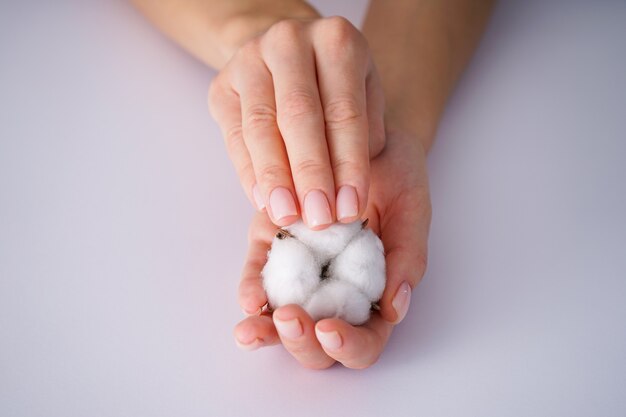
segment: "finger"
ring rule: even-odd
[[[298,213],[289,161],[285,147],[277,125],[273,83],[271,74],[260,56],[254,41],[240,50],[235,58],[233,84],[240,98],[243,137],[251,159],[261,198],[267,204],[268,212],[274,223],[281,226],[288,225],[297,219]]]
[[[412,290],[425,273],[427,261],[427,244],[431,212],[428,190],[418,188],[414,192],[398,196],[395,205],[398,209],[385,213],[385,219],[381,221],[382,239],[386,254],[387,283],[380,304],[382,317],[391,322],[396,324],[403,320],[409,308]]]
[[[277,122],[285,144],[295,188],[305,222],[310,228],[321,229],[331,224],[334,219],[335,188],[325,135],[323,114],[318,90],[313,50],[303,31],[299,22],[286,20],[273,25],[264,38],[263,55],[273,78],[277,112]]]
[[[251,203],[259,210],[263,210],[265,204],[259,197],[257,189],[255,176],[251,159],[243,138],[240,103],[238,95],[231,87],[228,74],[224,73],[217,76],[213,81],[209,90],[209,110],[221,129],[228,154],[234,166],[243,189]]]
[[[369,152],[368,125],[366,99],[366,78],[369,58],[364,40],[356,28],[343,17],[335,17],[321,20],[313,27],[313,39],[319,89],[325,124],[325,131],[337,194],[336,199],[336,211],[338,220],[349,223],[360,217],[366,206],[369,183]]]
[[[245,318],[235,326],[234,333],[236,343],[242,350],[255,350],[263,346],[277,345],[280,341],[271,317],[266,314],[261,316],[253,316]]]
[[[330,367],[335,361],[327,355],[321,347],[315,335],[314,327],[315,323],[305,311],[299,306],[293,304],[282,307],[274,311],[273,318],[275,325],[282,343],[288,352],[299,362],[305,367],[313,369],[324,369]]]
[[[319,321],[315,328],[316,335],[325,353],[348,368],[361,369],[369,367],[377,361],[385,346],[391,333],[393,325],[385,320],[378,314],[373,314],[370,320],[363,326],[353,326],[342,320],[334,318]]]
[[[259,213],[253,219],[250,226],[248,235],[249,247],[239,285],[238,296],[239,303],[243,311],[247,314],[259,314],[262,308],[267,302],[267,298],[262,281],[261,272],[267,260],[267,254],[270,247],[275,228],[264,213]]]
[[[386,140],[384,120],[384,111],[385,107],[384,94],[379,76],[373,62],[370,57],[369,71],[366,80],[366,90],[367,112],[369,135],[369,156],[370,160],[379,155],[384,148]]]

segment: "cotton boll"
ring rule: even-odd
[[[312,231],[300,221],[283,229],[274,240],[262,273],[263,280],[270,306],[276,308],[292,303],[300,305],[316,320],[332,317],[337,317],[357,326],[369,320],[372,302],[379,301],[385,286],[385,262],[383,246],[379,238],[369,229],[364,229],[361,221],[348,224],[335,224],[321,231]]]
[[[295,237],[302,242],[315,253],[321,263],[325,264],[340,253],[350,241],[362,228],[360,220],[349,224],[336,223],[325,229],[318,231],[310,230],[302,221],[298,221],[293,224],[284,228],[288,231]]]
[[[328,271],[328,275],[336,279],[351,283],[365,294],[368,298],[370,302],[378,301],[381,297],[385,287],[386,276],[385,269],[385,261],[383,245],[379,238],[369,229],[364,229],[352,239],[346,247],[330,264]]]
[[[314,293],[304,307],[305,311],[316,321],[325,318],[337,317],[353,325],[359,325],[364,323],[368,320],[370,315],[371,303],[367,296],[352,284],[348,282],[338,280],[328,279],[322,283],[318,290]]]
[[[300,240],[288,237],[283,239],[274,238],[267,262],[262,271],[263,284],[271,307],[275,308],[292,303],[303,305],[320,283],[320,277],[321,265],[312,252]]]

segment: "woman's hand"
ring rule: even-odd
[[[367,206],[370,183],[370,160],[384,147],[383,92],[364,36],[344,18],[332,17],[309,20],[283,20],[273,25],[264,33],[250,40],[241,47],[213,81],[209,94],[210,109],[222,130],[228,151],[247,196],[260,211],[266,209],[271,221],[280,226],[291,224],[301,215],[308,226],[314,229],[321,229],[336,221],[349,222],[361,217]]]
[[[394,326],[403,319],[409,306],[411,291],[425,273],[427,253],[427,241],[431,214],[424,148],[415,137],[399,132],[389,132],[384,150],[371,161],[371,182],[369,203],[363,215],[370,220],[368,226],[381,236],[386,251],[387,279],[386,289],[380,302],[381,310],[373,315],[367,323],[361,326],[352,326],[339,319],[325,319],[315,323],[300,306],[292,305],[285,306],[274,311],[273,315],[259,314],[262,306],[267,302],[260,275],[276,228],[264,213],[257,214],[251,224],[249,236],[250,245],[239,289],[239,302],[244,311],[251,315],[238,324],[235,329],[235,336],[239,346],[249,350],[281,342],[288,351],[305,367],[319,369],[329,367],[337,360],[349,368],[364,368],[373,364],[382,352]]]

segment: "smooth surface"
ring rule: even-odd
[[[216,128],[206,111],[206,92],[212,73],[167,42],[124,2],[1,2],[0,16],[0,414],[4,416],[400,416],[626,416],[626,128],[626,4],[622,1],[534,1],[501,1],[480,50],[454,95],[429,160],[434,210],[429,273],[413,295],[413,306],[375,367],[359,372],[336,367],[320,373],[302,369],[279,347],[248,353],[236,349],[231,330],[242,315],[235,300],[239,271],[246,248],[246,228],[252,210],[240,189]],[[337,5],[328,0],[320,7],[325,13],[344,14],[357,21],[363,14],[363,2]]]

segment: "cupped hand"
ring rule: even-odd
[[[337,361],[350,368],[364,368],[373,364],[381,354],[395,325],[405,317],[410,303],[411,291],[425,273],[427,254],[427,243],[431,213],[424,149],[416,137],[397,131],[389,131],[384,150],[371,161],[371,180],[369,202],[364,212],[364,217],[370,220],[368,225],[381,237],[386,252],[387,280],[386,287],[380,303],[381,311],[373,313],[368,322],[361,326],[353,326],[339,319],[324,319],[315,323],[300,306],[290,305],[279,308],[271,314],[261,312],[261,308],[267,301],[260,274],[265,262],[276,228],[265,213],[257,213],[251,224],[249,234],[249,249],[239,289],[239,302],[244,311],[249,315],[235,327],[235,336],[237,343],[241,348],[250,350],[280,343],[305,367],[317,369],[327,368]]]
[[[222,131],[229,154],[248,198],[261,211],[265,210],[274,224],[283,226],[293,223],[300,215],[312,229],[322,229],[335,221],[350,222],[362,216],[367,206],[370,174],[370,159],[379,153],[384,146],[383,107],[383,93],[364,36],[344,18],[332,17],[309,20],[282,20],[241,46],[213,81],[209,93],[209,106]]]

